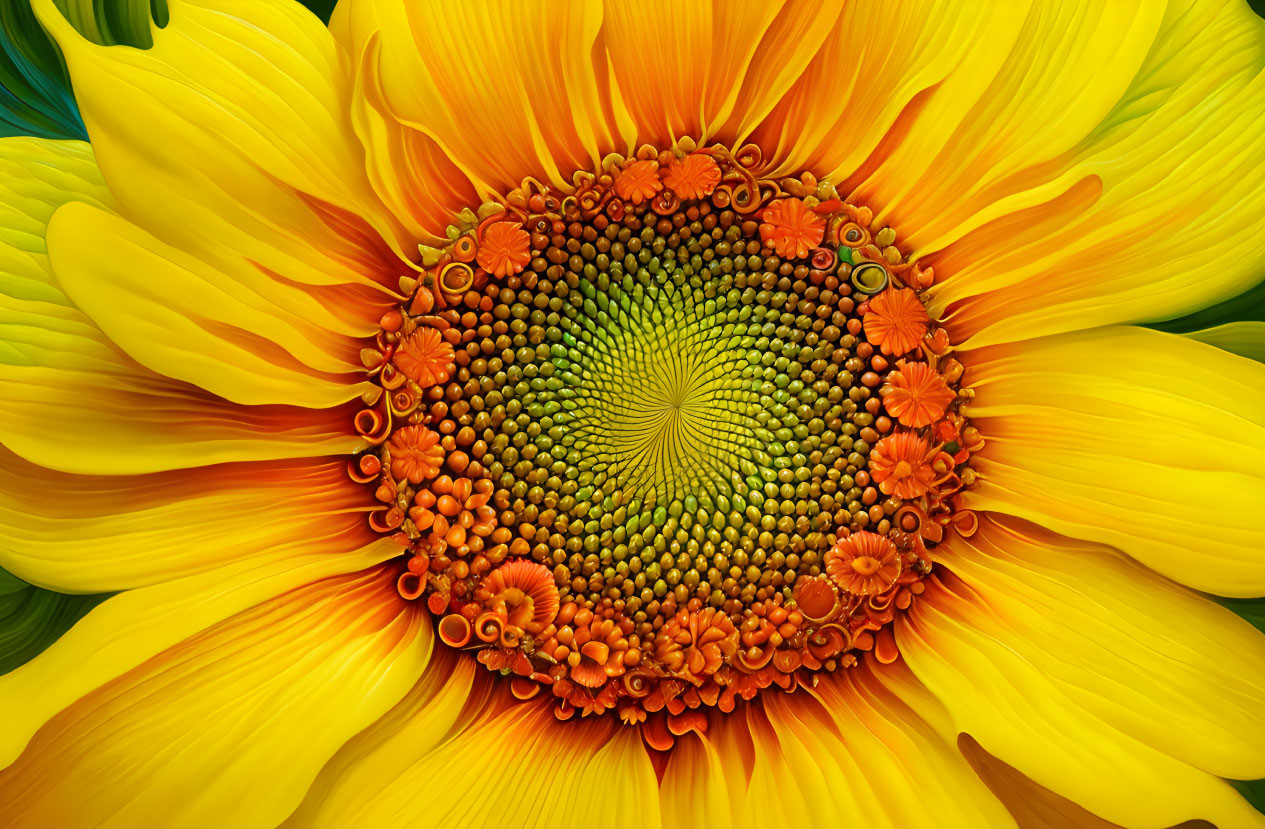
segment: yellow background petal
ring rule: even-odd
[[[538,827],[593,826],[653,829],[658,826],[658,792],[654,770],[637,731],[620,725],[612,716],[557,723],[552,697],[519,704],[507,693],[507,681],[462,654],[456,664],[438,659],[416,689],[399,706],[353,740],[328,765],[286,827],[401,826],[455,827],[490,826]]]
[[[714,717],[705,739],[689,738],[680,759],[674,751],[664,774],[664,826],[728,825],[743,827],[841,825],[900,827],[972,826],[1004,827],[1014,825],[1000,803],[981,783],[951,743],[887,686],[916,682],[908,672],[883,668],[883,680],[864,667],[826,678],[812,690],[763,694],[760,703],[742,706],[730,716]],[[702,815],[692,797],[727,803],[727,808],[715,814]]]
[[[316,414],[283,405],[241,409],[189,385],[157,376],[120,351],[71,301],[51,275],[45,246],[46,225],[56,209],[69,201],[79,202],[74,209],[103,210],[112,205],[88,144],[25,138],[0,138],[0,171],[4,171],[0,209],[0,442],[25,458],[51,468],[86,474],[127,474],[229,461],[299,457],[354,450],[359,443],[347,427],[352,412]],[[85,248],[83,253],[99,259],[103,251]]]
[[[966,352],[967,381],[977,393],[967,412],[988,442],[972,462],[981,479],[963,495],[966,507],[1014,514],[1067,535],[1113,545],[1159,572],[1198,589],[1229,596],[1265,596],[1265,525],[1259,520],[1265,499],[1265,366],[1177,335],[1132,328],[1107,328]]]
[[[285,403],[322,409],[356,398],[367,388],[357,354],[364,341],[354,339],[355,329],[339,330],[313,299],[301,289],[273,283],[277,290],[265,293],[215,271],[117,216],[80,204],[67,204],[54,215],[48,230],[51,263],[56,277],[72,300],[129,356],[159,374],[188,382],[235,402],[252,405]],[[372,326],[375,316],[361,321],[362,328]]]
[[[0,769],[17,757],[38,728],[69,705],[162,652],[232,616],[282,594],[328,577],[360,570],[398,555],[399,545],[386,538],[358,551],[314,549],[301,557],[286,549],[273,556],[261,556],[205,573],[122,593],[100,604],[38,657],[0,678],[0,706],[6,713],[0,724]]]
[[[972,601],[959,618],[1007,644],[1019,656],[1039,667],[1077,709],[1175,758],[1222,778],[1250,779],[1265,778],[1265,709],[1265,635],[1229,610],[1150,571],[1108,547],[1067,539],[1014,518],[986,518],[979,533],[969,539],[953,537],[939,558],[966,585]]]
[[[1001,531],[987,520],[969,546],[955,539],[950,561],[963,574],[943,573],[898,625],[897,638],[910,669],[947,707],[957,728],[977,740],[984,749],[1039,784],[1108,820],[1128,826],[1171,826],[1187,819],[1206,819],[1220,827],[1265,825],[1265,820],[1223,780],[1202,768],[1260,774],[1260,704],[1262,635],[1232,614],[1100,548],[1059,545],[1056,536]]]
[[[389,252],[381,242],[357,234],[369,230],[398,245],[396,229],[367,184],[349,115],[350,73],[346,59],[316,16],[289,0],[168,0],[169,24],[153,31],[153,47],[145,50],[98,46],[76,33],[50,0],[33,0],[37,15],[65,56],[80,111],[122,215],[164,241],[245,282],[259,281],[268,272],[305,285],[375,284]],[[329,214],[356,216],[358,233],[347,233]]]
[[[62,712],[37,734],[24,754],[0,776],[0,793],[10,827],[114,824],[124,826],[204,827],[209,824],[238,827],[273,827],[296,807],[323,763],[349,738],[397,703],[420,676],[430,654],[432,627],[423,608],[400,599],[394,590],[395,569],[385,567],[350,576],[332,578],[293,591],[229,619],[145,663]]]
[[[371,540],[365,513],[373,503],[366,492],[348,479],[343,459],[233,464],[130,477],[66,475],[26,463],[0,448],[0,567],[29,582],[45,588],[72,593],[114,592],[180,578],[260,555],[274,556],[282,549],[297,557],[316,548],[351,550]]]

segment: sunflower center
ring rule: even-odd
[[[918,297],[935,276],[904,262],[890,228],[875,228],[872,215],[806,174],[796,179],[761,179],[759,152],[683,145],[575,175],[573,192],[558,193],[531,181],[452,228],[444,248],[423,249],[422,276],[402,279],[406,302],[383,317],[378,343],[363,356],[380,389],[355,423],[371,447],[351,465],[351,477],[370,485],[381,505],[369,517],[374,530],[398,534],[407,549],[398,588],[404,597],[428,601],[445,643],[476,648],[481,663],[512,676],[515,693],[528,698],[547,688],[558,700],[560,717],[614,710],[628,723],[643,722],[652,746],[701,723],[697,708],[729,709],[772,684],[790,690],[814,672],[844,669],[868,653],[885,662],[897,657],[889,623],[919,593],[930,566],[928,552],[950,522],[970,523],[952,509],[951,495],[971,478],[966,464],[979,438],[956,411],[961,370]]]

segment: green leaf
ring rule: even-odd
[[[1186,333],[1215,327],[1226,323],[1240,321],[1265,321],[1265,280],[1254,287],[1236,296],[1196,312],[1171,320],[1149,324],[1147,327],[1171,333]]]
[[[1265,634],[1265,599],[1240,599],[1218,598],[1217,601],[1250,623]],[[1243,797],[1258,811],[1265,812],[1265,779],[1250,781],[1230,781]]]
[[[325,23],[328,24],[331,15],[336,4],[336,0],[301,0],[302,3]]]
[[[74,100],[69,77],[61,53],[39,24],[27,0],[0,0],[0,136],[33,135],[41,137],[86,139],[87,135]],[[166,0],[56,0],[58,7],[86,38],[104,45],[124,45],[147,49],[152,44],[150,20],[166,26],[168,15]]]
[[[35,587],[0,569],[0,676],[15,669],[36,656],[53,643],[94,607],[107,598],[109,594],[85,595],[66,595]]]

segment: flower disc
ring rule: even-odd
[[[530,183],[476,212],[484,220],[452,229],[448,246],[425,250],[424,275],[401,280],[408,301],[384,317],[377,347],[364,356],[382,391],[355,421],[373,447],[351,467],[383,504],[369,518],[376,530],[398,533],[407,546],[400,592],[428,602],[445,643],[476,648],[485,666],[516,675],[520,697],[548,687],[560,701],[559,716],[616,709],[630,723],[664,711],[678,731],[690,708],[731,707],[773,683],[790,690],[809,672],[845,668],[868,650],[886,662],[895,656],[888,624],[921,591],[933,545],[952,516],[951,496],[970,475],[956,388],[961,373],[917,294],[931,276],[903,261],[890,228],[872,228],[872,215],[811,178],[761,180],[758,153],[679,147],[661,153],[649,149],[600,173],[577,173],[572,194]]]

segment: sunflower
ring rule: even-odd
[[[0,677],[0,813],[6,826],[1085,826],[1265,825],[1231,782],[1265,778],[1265,636],[1214,598],[1265,595],[1265,366],[1218,346],[1262,354],[1261,324],[1229,325],[1192,338],[1137,325],[1197,312],[1251,288],[1265,259],[1265,26],[1238,0],[1173,3],[476,4],[341,0],[328,27],[291,0],[174,0],[147,48],[93,43],[49,0],[32,6],[64,57],[88,140],[0,139],[0,237],[0,567],[36,588],[106,597],[43,652]]]

